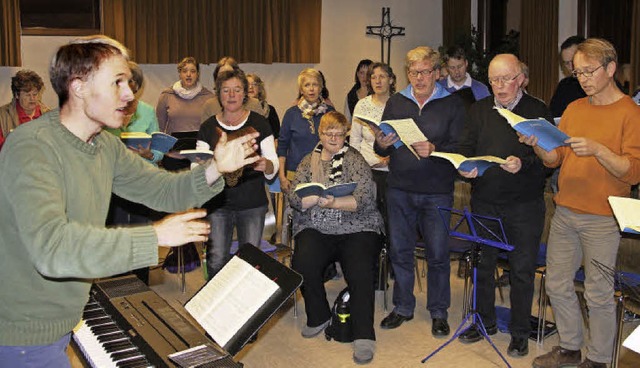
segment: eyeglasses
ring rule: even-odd
[[[427,69],[419,71],[415,70],[409,70],[408,73],[409,76],[414,78],[419,76],[420,75],[424,77],[427,77],[431,75],[436,69],[435,68],[433,69]]]
[[[513,83],[517,78],[518,76],[522,74],[523,73],[519,73],[512,77],[509,77],[503,76],[499,77],[489,78],[489,84],[493,86],[496,86],[500,84],[509,85]]]
[[[254,87],[260,86],[259,85],[259,83],[253,82],[254,83],[249,83],[249,86]]]
[[[322,132],[321,134],[326,137],[329,138],[344,138],[346,135],[347,134],[343,132],[339,133],[334,133]]]
[[[572,75],[576,78],[583,76],[587,78],[591,78],[597,70],[604,67],[604,65],[601,65],[596,68],[590,71],[580,71],[574,70],[572,73]]]

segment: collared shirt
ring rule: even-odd
[[[407,87],[410,97],[413,101],[417,103],[421,110],[426,104],[432,100],[440,98],[445,97],[450,94],[450,93],[437,83],[435,83],[434,88],[431,95],[421,104],[415,96],[414,93],[413,87],[410,83]]]
[[[16,109],[18,116],[19,124],[22,124],[30,121],[36,119],[42,115],[40,105],[36,105],[35,112],[34,110],[33,116],[28,115],[25,111],[21,106],[17,100],[16,103]]]
[[[472,85],[472,79],[469,73],[466,73],[466,77],[464,82],[462,85],[458,85],[454,83],[450,76],[447,77],[447,87],[449,88],[453,88],[457,90],[458,90],[465,87],[471,87]]]
[[[508,104],[506,105],[502,105],[494,96],[494,103],[496,107],[507,109],[507,110],[512,111],[519,102],[521,99],[523,95],[523,93],[522,89],[519,89],[517,94],[514,100]]]

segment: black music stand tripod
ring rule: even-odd
[[[425,358],[420,362],[424,363],[472,327],[476,326],[483,337],[491,346],[505,363],[507,367],[512,368],[505,358],[492,341],[487,333],[481,317],[477,310],[476,290],[477,280],[477,267],[480,260],[481,245],[486,245],[509,251],[514,250],[513,246],[508,244],[501,220],[498,218],[476,215],[469,212],[466,208],[462,211],[449,208],[438,207],[443,222],[448,231],[449,236],[458,238],[474,243],[471,252],[471,261],[473,269],[473,283],[472,308],[455,331],[452,337]],[[443,213],[447,213],[454,214],[460,217],[451,228],[449,223]],[[480,226],[489,237],[485,238],[479,236],[476,230],[476,225]],[[499,225],[500,234],[498,234],[487,226],[488,223]],[[468,225],[469,233],[460,232],[460,226],[465,223]]]

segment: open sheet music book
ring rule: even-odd
[[[223,267],[221,271],[200,290],[184,307],[220,346],[225,346],[245,324],[280,288],[277,284],[244,260],[235,256]]]
[[[160,132],[155,132],[151,134],[148,134],[144,132],[122,132],[120,136],[121,140],[129,147],[136,149],[141,148],[148,148],[165,153],[166,153],[174,146],[178,139],[170,135]]]
[[[608,200],[613,210],[616,219],[620,227],[621,231],[636,234],[640,234],[640,200],[624,197],[609,196]]]
[[[496,108],[499,114],[505,118],[512,128],[521,134],[527,136],[533,135],[537,137],[538,141],[537,145],[548,152],[560,146],[565,145],[564,141],[570,138],[567,134],[561,131],[552,123],[543,118],[531,119],[524,118],[506,109]]]
[[[341,197],[353,194],[353,193],[357,186],[357,182],[343,183],[337,184],[327,187],[320,183],[312,182],[310,183],[298,184],[294,190],[294,191],[301,199],[308,196],[315,195],[325,197],[329,195],[336,197]]]
[[[487,156],[466,157],[460,154],[433,151],[430,156],[442,158],[447,160],[453,164],[455,168],[461,171],[468,172],[476,168],[478,169],[478,176],[482,176],[485,170],[493,165],[504,164],[508,161],[499,157],[487,155]]]
[[[418,159],[421,159],[412,146],[413,143],[427,141],[427,138],[411,118],[405,119],[379,121],[367,116],[356,114],[353,117],[371,126],[374,130],[379,128],[386,135],[393,133],[400,139],[393,145],[397,149],[405,145]]]

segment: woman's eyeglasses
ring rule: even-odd
[[[344,138],[346,135],[347,134],[343,132],[341,133],[334,133],[322,132],[321,134],[326,137],[329,138]]]

